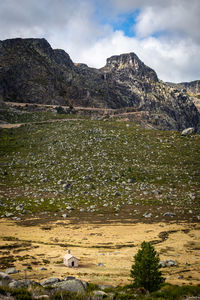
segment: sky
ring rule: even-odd
[[[143,62],[155,70],[161,80],[166,81],[177,82],[190,81],[200,79],[200,0],[80,0],[0,0],[0,40],[19,37],[24,38],[46,38],[53,48],[57,48],[64,49],[70,56],[74,62],[86,63],[89,67],[102,68],[106,63],[106,58],[115,55],[132,52],[136,53]]]

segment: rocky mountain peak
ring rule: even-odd
[[[0,46],[2,51],[2,48],[6,49],[10,51],[14,48],[14,49],[18,50],[22,49],[23,50],[30,48],[34,48],[40,51],[45,52],[49,55],[51,53],[52,49],[50,45],[45,38],[28,38],[24,39],[20,38],[15,38],[13,39],[8,39],[0,42]]]
[[[119,72],[123,71],[128,72],[132,75],[134,75],[141,78],[143,77],[147,78],[148,77],[152,80],[156,82],[158,81],[158,78],[156,72],[152,69],[147,66],[140,60],[136,54],[132,52],[133,53],[130,53],[118,55],[113,56],[107,59],[107,61],[106,66],[102,69],[106,72]]]

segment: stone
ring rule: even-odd
[[[63,279],[65,280],[72,280],[77,279],[73,276],[68,276]]]
[[[10,280],[10,276],[6,273],[2,272],[0,272],[0,280],[4,280],[9,281]]]
[[[62,186],[64,190],[70,189],[71,185],[72,184],[66,183],[64,184],[62,185],[64,186]]]
[[[104,298],[107,298],[108,294],[103,291],[99,290],[95,290],[94,292],[93,290],[93,295],[95,296],[95,300],[100,300]]]
[[[196,130],[192,127],[189,128],[185,129],[181,132],[182,137],[183,136],[190,135],[194,133],[195,131]]]
[[[168,265],[163,261],[160,261],[159,264],[162,268],[164,268]]]
[[[32,281],[28,279],[25,279],[21,280],[14,280],[9,283],[9,287],[14,289],[21,288],[21,287],[28,288],[30,286],[37,286],[35,285],[39,286],[40,284],[34,281]]]
[[[167,212],[163,214],[163,216],[168,217],[172,217],[176,216],[176,214],[171,212]]]
[[[101,267],[104,267],[104,265],[105,264],[101,263],[96,264]]]
[[[12,217],[12,220],[19,221],[22,219],[19,217]]]
[[[59,289],[64,290],[71,292],[84,293],[86,291],[84,283],[80,280],[76,279],[71,279],[73,280],[69,280],[60,282],[53,284],[53,286]]]
[[[129,183],[134,183],[134,180],[131,178],[126,181]]]
[[[16,208],[17,211],[23,210],[23,205],[21,204],[19,204]]]
[[[166,260],[166,265],[171,267],[172,266],[177,266],[178,265],[177,261],[173,260]]]
[[[13,267],[11,268],[6,269],[5,273],[9,274],[13,274],[21,272],[19,270],[15,270],[17,269]]]
[[[115,192],[114,196],[115,195],[116,196],[120,196],[121,194],[119,192]]]
[[[66,208],[66,209],[70,211],[74,209],[72,207],[68,205]]]
[[[57,183],[59,185],[67,184],[66,183],[66,181],[60,179]]]
[[[146,218],[151,218],[152,217],[152,213],[148,213],[146,212],[143,216]]]
[[[66,214],[62,214],[63,219],[64,218],[68,217],[68,215]]]
[[[101,285],[100,288],[102,290],[110,289],[115,288],[111,285]]]
[[[14,216],[14,214],[9,212],[5,212],[5,217],[9,217],[7,218],[12,217]]]
[[[60,279],[58,278],[49,278],[45,279],[45,280],[41,282],[41,284],[43,287],[47,286],[51,286],[55,284],[56,283],[60,282]]]

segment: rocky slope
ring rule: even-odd
[[[189,95],[189,96],[197,108],[200,113],[200,80],[196,80],[196,81],[187,82],[177,83],[167,83],[167,84],[175,89],[178,89],[180,91],[182,90]]]
[[[0,41],[0,96],[4,101],[51,104],[68,105],[90,107],[119,108],[131,107],[131,117],[159,129],[174,129],[181,130],[188,127],[194,127],[198,129],[200,121],[199,113],[189,97],[184,92],[162,82],[158,78],[154,70],[148,67],[133,53],[114,56],[108,59],[105,67],[98,69],[90,68],[84,64],[74,64],[67,53],[62,50],[53,50],[49,44],[45,39],[17,39]]]
[[[187,82],[183,82],[178,84],[178,86],[179,86],[187,90],[187,92],[188,92],[194,95],[199,95],[200,93],[200,80],[194,80],[196,81]]]

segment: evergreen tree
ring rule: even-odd
[[[159,288],[161,284],[165,280],[162,276],[161,270],[160,272],[159,270],[160,266],[159,263],[160,261],[158,253],[157,253],[152,245],[148,242],[144,241],[141,245],[141,249],[139,249],[137,253],[134,257],[134,263],[132,266],[131,272],[131,276],[133,279],[133,283],[134,287],[143,287],[149,291],[151,292],[159,289]]]

